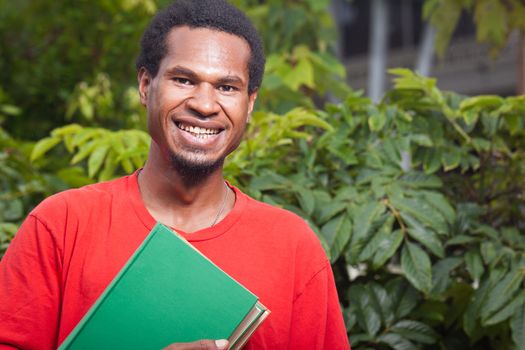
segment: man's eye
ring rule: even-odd
[[[191,85],[191,81],[190,80],[185,78],[176,77],[172,79],[174,80],[172,81],[174,81],[179,84],[184,85]]]
[[[228,92],[232,92],[237,90],[238,89],[233,86],[227,85],[223,85],[219,86],[219,88],[220,91]]]

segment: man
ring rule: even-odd
[[[144,33],[137,63],[140,98],[147,111],[149,132],[152,138],[148,159],[143,169],[123,178],[57,194],[45,200],[28,217],[13,241],[0,266],[0,349],[54,349],[64,340],[158,221],[172,227],[221,268],[259,297],[272,313],[248,342],[245,349],[349,349],[348,341],[340,310],[330,265],[317,239],[303,220],[293,214],[253,200],[223,180],[222,168],[225,157],[238,146],[256,99],[264,68],[264,56],[259,36],[244,14],[223,0],[190,0],[177,2],[158,14]],[[223,340],[197,340],[193,343],[168,345],[169,349],[225,349],[228,344]]]

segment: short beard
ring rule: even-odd
[[[224,157],[220,158],[217,160],[212,162],[200,163],[193,161],[172,153],[170,156],[170,161],[172,169],[176,171],[181,177],[186,187],[192,187],[197,185],[201,183],[205,180],[213,173],[218,169],[222,167],[224,163]]]

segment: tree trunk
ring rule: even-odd
[[[518,78],[517,95],[525,95],[525,33],[520,33],[520,36],[518,46],[518,63],[517,67],[518,71]]]
[[[435,45],[435,35],[436,31],[434,27],[429,24],[426,24],[420,46],[419,51],[418,58],[415,69],[418,73],[424,76],[430,76],[431,74],[433,62]]]
[[[368,95],[372,101],[376,102],[380,101],[385,89],[386,71],[386,61],[388,46],[388,5],[387,0],[371,0],[372,7],[370,12],[371,18],[371,31],[369,47],[370,51],[368,83]]]

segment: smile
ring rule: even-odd
[[[193,126],[181,123],[182,122],[177,122],[176,125],[178,128],[193,135],[194,136],[200,138],[207,138],[220,133],[222,129],[206,128],[202,128],[197,126]]]

